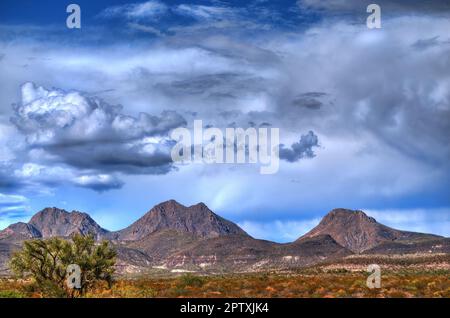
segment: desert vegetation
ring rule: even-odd
[[[10,260],[10,267],[22,288],[1,291],[0,296],[22,296],[25,289],[32,293],[28,296],[38,295],[45,297],[78,297],[83,295],[95,286],[104,282],[110,289],[113,277],[116,253],[106,240],[97,244],[92,236],[84,236],[76,234],[69,240],[58,238],[53,238],[42,240],[33,240],[25,241],[21,250],[17,251]]]
[[[382,285],[380,289],[369,289],[366,285],[367,273],[363,271],[350,271],[343,268],[339,269],[327,270],[320,268],[312,268],[294,273],[259,273],[249,274],[200,276],[188,273],[175,277],[153,277],[146,276],[134,278],[117,278],[109,289],[106,282],[100,282],[87,291],[82,297],[106,298],[117,297],[148,298],[159,297],[317,297],[450,297],[450,272],[446,270],[422,270],[386,271],[382,277]],[[29,280],[5,279],[0,280],[0,297],[43,297],[47,296]]]

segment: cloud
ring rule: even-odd
[[[20,131],[25,135],[28,146],[34,150],[40,149],[51,156],[49,160],[63,163],[73,167],[84,169],[92,169],[105,172],[144,173],[166,173],[172,169],[172,163],[170,155],[170,149],[174,142],[168,138],[169,131],[175,128],[186,125],[185,118],[173,111],[164,111],[160,117],[141,112],[137,117],[122,114],[122,107],[110,105],[96,98],[87,97],[77,91],[67,92],[58,89],[48,90],[31,83],[27,83],[22,86],[22,102],[15,106],[15,114],[11,120]]]
[[[76,169],[73,168],[64,164],[52,165],[39,164],[28,162],[19,167],[13,172],[14,182],[22,185],[18,188],[27,188],[30,190],[44,187],[53,188],[62,185],[74,185],[79,187],[88,188],[99,192],[121,188],[124,184],[116,174],[99,174],[92,170]]]
[[[244,229],[250,235],[259,239],[275,241],[282,243],[290,242],[294,241],[310,230],[320,222],[320,218],[312,218],[314,219],[302,220],[277,220],[268,222],[246,221],[239,222],[238,225]]]
[[[296,18],[296,16],[291,14],[283,16],[275,10],[271,10],[256,2],[251,3],[246,6],[238,6],[218,2],[214,2],[210,5],[192,4],[166,4],[160,1],[155,0],[141,3],[128,4],[106,8],[98,16],[105,19],[119,18],[131,22],[127,25],[133,30],[149,33],[159,36],[176,34],[181,35],[194,31],[198,33],[204,32],[208,33],[213,29],[218,33],[241,30],[266,30],[270,29],[277,23],[285,23],[290,18]],[[157,20],[158,25],[154,24]]]
[[[450,37],[449,39],[445,41],[441,41],[439,40],[439,36],[435,36],[433,37],[424,39],[420,39],[415,42],[410,46],[414,48],[414,49],[421,50],[425,50],[429,48],[441,45],[450,45]]]
[[[21,204],[27,201],[28,199],[25,197],[21,195],[11,195],[0,193],[0,206],[4,207],[5,206]]]
[[[78,144],[93,141],[127,141],[149,136],[166,135],[169,130],[185,124],[185,120],[175,112],[167,111],[160,117],[150,115],[146,113],[141,113],[136,117],[129,116],[121,113],[123,107],[110,105],[97,98],[86,97],[78,91],[67,92],[58,89],[48,90],[42,87],[38,87],[33,83],[29,82],[22,85],[22,102],[15,107],[15,116],[11,119],[18,129],[27,135],[28,142],[34,145],[45,145],[54,146],[62,144]]]
[[[238,22],[192,19],[192,26],[179,25],[184,19],[174,20],[163,37],[139,42],[132,46],[110,37],[107,47],[67,45],[52,38],[36,43],[34,37],[25,37],[22,30],[20,41],[8,42],[1,51],[6,55],[0,76],[1,113],[9,117],[11,103],[17,102],[17,87],[26,80],[48,87],[60,87],[78,92],[84,98],[98,96],[109,106],[121,104],[127,108],[115,112],[138,120],[140,112],[158,114],[169,108],[184,117],[189,127],[195,117],[205,124],[223,128],[232,123],[238,127],[266,125],[280,129],[287,159],[295,160],[302,153],[301,133],[311,131],[320,138],[320,147],[310,147],[316,157],[297,164],[281,161],[279,173],[269,179],[259,176],[252,167],[220,166],[182,166],[178,172],[161,175],[129,176],[130,173],[151,173],[148,168],[165,171],[170,165],[148,163],[139,153],[143,143],[154,142],[161,153],[160,162],[165,162],[164,136],[135,137],[129,142],[105,129],[103,139],[96,133],[86,137],[85,132],[69,134],[71,123],[67,127],[47,128],[44,120],[26,120],[27,125],[37,121],[39,129],[33,128],[23,134],[32,149],[17,156],[8,149],[5,153],[9,163],[2,165],[0,183],[25,182],[64,182],[54,176],[48,179],[17,176],[10,171],[21,170],[25,163],[34,163],[45,167],[60,166],[73,171],[68,180],[82,176],[112,175],[127,183],[120,193],[122,197],[132,198],[126,204],[141,204],[135,211],[147,209],[147,195],[152,191],[155,201],[173,197],[199,201],[210,200],[230,213],[255,214],[260,221],[262,209],[267,212],[266,219],[295,218],[303,213],[323,212],[340,205],[351,208],[364,206],[379,207],[421,203],[447,205],[450,146],[448,142],[449,127],[450,84],[447,70],[449,66],[449,46],[429,41],[426,49],[415,49],[414,44],[437,37],[437,42],[445,42],[450,28],[449,19],[436,16],[418,15],[389,17],[383,12],[383,29],[368,31],[364,22],[367,15],[364,7],[358,24],[335,13],[336,19],[311,20],[287,29],[285,24],[271,24],[263,31],[261,22],[258,31],[246,26],[257,21],[256,16]],[[59,118],[55,123],[85,122],[88,127],[97,127],[82,116],[77,118],[69,111],[69,120],[53,114],[47,118]],[[45,142],[45,130],[57,133]],[[184,180],[190,180],[190,189],[183,188]],[[113,140],[110,144],[101,140],[111,136]],[[119,204],[114,194],[108,197]],[[27,70],[18,66],[29,63]],[[40,154],[31,155],[34,150],[41,150]],[[300,151],[294,152],[293,142]],[[135,24],[143,21],[126,20]],[[99,32],[97,38],[108,34]]]
[[[116,6],[109,7],[104,10],[100,13],[100,16],[106,18],[122,17],[127,19],[134,20],[155,19],[167,12],[168,8],[164,3],[156,0],[139,3],[135,3]]]
[[[303,93],[301,94],[292,101],[292,104],[297,107],[304,107],[309,109],[314,110],[321,108],[323,106],[323,102],[320,99],[328,94],[321,92],[309,92],[307,93]]]
[[[0,125],[0,130],[4,132],[0,141],[0,145],[4,145],[0,154],[0,189],[11,191],[24,190],[38,192],[43,192],[61,185],[71,185],[92,189],[98,192],[121,188],[124,184],[120,175],[133,174],[165,174],[174,169],[170,153],[175,142],[168,137],[169,130],[186,125],[185,119],[175,111],[163,111],[159,117],[142,112],[135,116],[126,115],[122,111],[122,107],[108,104],[99,99],[77,91],[65,91],[58,89],[47,89],[29,82],[22,85],[21,89],[22,101],[14,105],[14,113],[10,120],[14,124],[15,128]]]
[[[14,220],[28,216],[29,214],[28,198],[24,196],[15,194],[8,194],[0,193],[0,229],[4,227],[4,223],[11,221],[9,220]]]
[[[443,13],[450,11],[450,3],[446,0],[431,0],[427,1],[419,0],[379,0],[375,2],[381,7],[383,15],[385,13],[389,15],[396,14],[409,14],[413,13],[418,14]],[[368,5],[374,3],[374,1],[368,0],[298,0],[297,3],[301,9],[319,10],[332,13],[356,13],[360,15],[366,15],[366,9]]]
[[[426,233],[430,233],[450,237],[450,208],[444,207],[442,208],[433,208],[425,209],[427,208],[404,209],[363,209],[367,214],[375,218],[378,222],[398,229]]]
[[[151,26],[146,25],[137,23],[131,23],[131,22],[127,24],[130,28],[143,32],[151,34],[158,36],[163,36],[164,34],[164,33],[157,29]]]
[[[27,186],[27,182],[17,177],[14,173],[14,171],[20,163],[20,159],[17,159],[15,157],[16,154],[12,154],[8,161],[0,161],[0,190],[8,192],[13,192],[11,193],[17,192],[21,189],[25,188]],[[22,156],[22,153],[17,153],[19,158]],[[12,153],[12,149],[8,149],[8,153]]]
[[[97,191],[104,191],[113,189],[117,189],[121,188],[124,184],[124,182],[113,176],[104,174],[99,175],[94,176],[90,175],[85,175],[74,178],[74,183],[82,187],[87,187],[93,189]]]
[[[156,88],[160,89],[168,94],[176,94],[181,96],[192,95],[200,95],[214,100],[222,98],[232,98],[236,95],[243,95],[256,92],[261,91],[260,85],[255,85],[255,81],[264,81],[264,79],[255,77],[249,74],[237,73],[215,73],[213,74],[204,74],[183,79],[175,80],[169,83],[160,83],[156,85]]]
[[[313,149],[315,147],[319,147],[319,141],[317,135],[315,135],[313,131],[309,131],[306,135],[302,135],[299,141],[292,144],[290,148],[286,148],[285,146],[281,144],[279,152],[280,158],[289,162],[295,162],[301,159],[306,158],[312,158],[316,156]]]
[[[215,20],[217,21],[236,18],[238,13],[238,9],[224,6],[211,6],[188,4],[182,4],[175,7],[174,11],[179,14],[189,16],[195,19],[204,21],[207,20]]]

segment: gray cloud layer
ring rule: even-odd
[[[207,28],[173,30],[174,34],[134,48],[118,45],[111,49],[68,48],[46,42],[35,45],[19,43],[2,48],[2,68],[0,93],[3,97],[0,112],[7,117],[19,83],[26,79],[48,87],[62,87],[68,91],[46,90],[56,95],[42,98],[51,105],[68,103],[76,105],[68,114],[61,114],[50,107],[42,114],[34,110],[27,112],[34,102],[27,102],[16,108],[15,124],[25,135],[32,162],[43,167],[13,167],[22,182],[28,182],[39,173],[41,182],[59,180],[54,176],[67,174],[72,183],[81,185],[114,180],[101,175],[144,173],[163,173],[170,170],[166,149],[171,143],[163,137],[165,130],[180,123],[173,112],[174,120],[165,120],[166,115],[153,117],[148,113],[157,114],[171,108],[189,124],[194,118],[203,119],[205,124],[221,127],[232,126],[268,126],[281,128],[284,146],[281,151],[285,160],[294,162],[303,156],[317,152],[317,158],[306,164],[312,173],[302,170],[300,164],[283,162],[280,184],[292,178],[306,180],[305,184],[323,184],[329,170],[337,174],[336,179],[350,192],[394,194],[417,191],[441,184],[448,178],[450,147],[447,137],[450,133],[450,77],[449,19],[436,16],[418,15],[383,20],[382,30],[368,30],[364,23],[355,24],[344,21],[326,21],[297,32],[284,33],[277,30],[261,35],[227,30],[228,34],[218,33]],[[321,147],[317,149],[313,137],[308,144],[297,136],[310,129],[320,140]],[[5,184],[10,184],[18,177],[5,165]],[[61,162],[65,171],[53,171],[47,166],[49,162]],[[110,105],[125,104],[126,111]],[[98,94],[105,102],[89,97]],[[335,164],[346,167],[336,172]],[[69,89],[90,93],[70,93]],[[82,175],[98,177],[81,179]],[[152,156],[142,156],[146,151]]]
[[[121,106],[113,106],[96,97],[91,97],[77,91],[66,91],[59,89],[47,89],[27,81],[21,88],[22,101],[14,105],[14,114],[10,119],[23,138],[23,144],[21,148],[22,163],[4,165],[0,172],[5,175],[0,184],[2,189],[12,189],[41,184],[51,187],[61,183],[66,183],[99,191],[118,189],[125,185],[117,174],[165,174],[175,169],[170,154],[175,142],[168,137],[170,131],[175,128],[186,126],[188,121],[176,111],[163,111],[160,117],[141,112],[136,116],[125,115]],[[186,82],[175,82],[171,87],[181,94],[198,94],[216,88],[226,82],[233,82],[235,75],[231,74],[225,75],[219,75]],[[281,144],[280,159],[290,162],[295,162],[301,159],[314,157],[313,147],[318,147],[318,137],[311,131],[288,149]],[[245,118],[242,112],[223,112],[223,118],[228,118],[228,127],[236,127],[236,123],[229,120]],[[312,93],[307,96],[316,97],[322,94]],[[257,126],[255,122],[247,122],[251,126]],[[267,123],[259,123],[259,126],[271,125]]]

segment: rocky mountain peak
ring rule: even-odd
[[[247,235],[244,231],[235,224],[217,215],[213,212],[203,203],[201,203],[187,207],[174,200],[170,200],[159,204],[154,207],[142,217],[130,226],[118,232],[118,237],[123,240],[138,240],[156,231],[169,229],[192,234],[206,238],[216,237],[224,235],[236,234]]]
[[[35,214],[31,219],[29,223],[41,232],[43,238],[58,236],[61,237],[67,237],[76,234],[86,235],[91,234],[98,238],[108,233],[108,231],[102,228],[86,213],[75,211],[69,212],[65,210],[54,207],[50,208],[46,208]]]
[[[301,238],[314,237],[320,235],[329,235],[341,245],[356,253],[360,253],[376,246],[383,242],[419,238],[429,237],[429,235],[418,233],[409,232],[393,229],[377,222],[374,218],[367,216],[364,212],[359,210],[337,209],[332,209],[321,221],[316,227]]]
[[[328,223],[342,222],[343,223],[351,222],[374,223],[378,223],[374,218],[369,216],[360,210],[352,210],[340,208],[331,210],[327,215],[326,214],[323,218],[321,223],[325,224]]]
[[[42,236],[39,230],[32,225],[27,223],[20,222],[9,225],[6,229],[0,231],[0,239],[8,239],[14,241],[18,241],[31,239],[36,238],[41,238]]]

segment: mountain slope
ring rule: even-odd
[[[281,244],[268,241],[255,239],[248,236],[236,235],[229,235],[209,239],[205,239],[189,244],[179,251],[170,255],[162,261],[166,268],[185,268],[193,270],[202,270],[243,272],[274,269],[283,269],[296,268],[315,264],[322,261],[335,259],[352,254],[350,251],[341,246],[329,236],[320,236],[312,238],[308,238],[298,242],[285,244]]]
[[[172,229],[164,229],[153,232],[139,240],[131,241],[127,244],[127,247],[142,251],[152,256],[153,260],[160,261],[170,255],[186,248],[202,239],[202,238],[190,233],[177,231]]]
[[[117,239],[131,241],[141,239],[150,234],[159,230],[170,229],[181,232],[190,233],[203,238],[209,238],[236,234],[247,235],[242,229],[235,224],[213,213],[205,204],[201,203],[188,207],[182,205],[174,200],[170,200],[157,205],[142,217],[138,220],[128,227],[115,233]]]
[[[108,231],[100,227],[88,214],[76,211],[69,212],[64,210],[53,207],[44,209],[33,216],[28,224],[31,225],[41,233],[42,238],[55,237],[68,237],[75,234],[79,234],[84,235],[91,234],[98,239],[106,235]]]
[[[391,255],[398,254],[436,254],[441,253],[450,254],[450,238],[441,238],[437,237],[435,238],[411,240],[387,241],[363,252],[366,254]]]
[[[10,242],[21,241],[36,238],[41,238],[42,236],[39,230],[35,227],[33,225],[21,222],[20,222],[9,225],[6,229],[0,231],[0,238],[3,242],[10,241]]]
[[[379,223],[373,218],[368,216],[363,212],[358,210],[334,209],[326,215],[316,227],[299,239],[309,238],[321,235],[329,235],[341,245],[356,253],[360,253],[373,248],[385,242],[404,242],[418,240],[436,239],[441,237],[434,235],[403,231],[398,230],[391,228]]]

